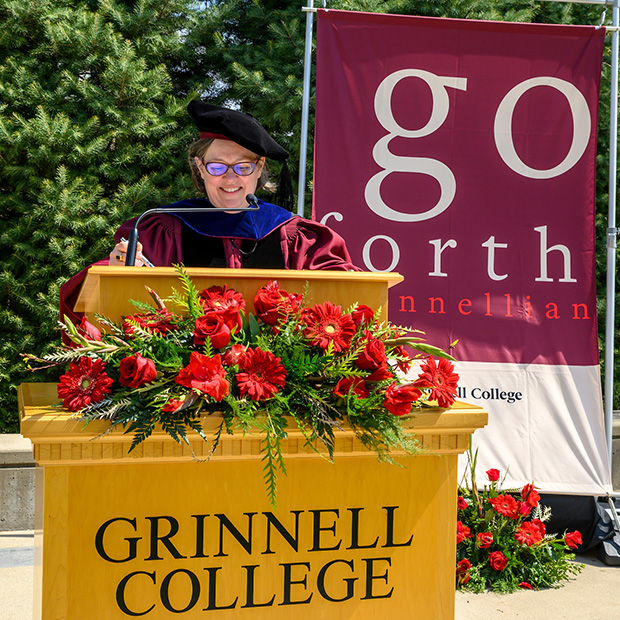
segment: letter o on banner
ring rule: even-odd
[[[559,176],[572,168],[579,160],[585,151],[591,134],[591,117],[587,102],[582,93],[572,84],[564,80],[552,77],[538,77],[526,80],[516,86],[504,97],[497,110],[494,126],[494,134],[496,146],[502,160],[515,172],[527,178],[538,179],[549,179]],[[540,170],[529,167],[520,159],[515,149],[512,134],[512,122],[514,110],[521,96],[531,89],[539,86],[548,86],[556,89],[565,96],[569,104],[573,119],[573,138],[570,149],[563,161],[553,168],[546,170]]]
[[[377,235],[370,238],[364,245],[362,254],[364,263],[370,271],[377,272],[390,272],[394,270],[398,263],[400,258],[400,250],[398,245],[395,240],[388,236],[382,235]],[[384,240],[388,242],[392,250],[392,261],[387,269],[379,269],[375,268],[371,261],[370,252],[372,244],[378,240]]]

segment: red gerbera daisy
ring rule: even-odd
[[[530,522],[523,522],[515,532],[514,537],[518,542],[527,546],[531,546],[541,541],[542,537],[540,530],[537,525]]]
[[[459,377],[454,371],[454,365],[446,359],[441,358],[438,363],[430,356],[421,367],[422,372],[419,376],[418,380],[414,382],[415,386],[421,388],[431,388],[429,399],[437,401],[440,407],[448,407],[454,403],[457,392],[456,390]]]
[[[270,352],[255,348],[246,351],[240,362],[242,372],[237,373],[236,377],[241,395],[247,394],[254,400],[268,399],[278,392],[278,388],[284,386],[287,373],[279,358]]]
[[[233,289],[228,289],[227,284],[223,287],[219,286],[212,286],[202,291],[199,296],[201,304],[205,310],[219,311],[231,309],[237,311],[243,311],[245,307],[245,301],[242,294]]]
[[[81,357],[77,363],[71,363],[68,371],[61,376],[57,387],[58,397],[63,399],[63,406],[70,411],[76,411],[102,400],[106,394],[110,393],[113,380],[105,372],[105,363],[98,359],[94,360],[88,357]]]
[[[518,503],[513,496],[505,494],[501,494],[494,498],[490,498],[489,501],[497,513],[511,518],[516,518],[518,511]]]
[[[203,290],[200,294],[200,301],[206,313],[212,311],[220,315],[224,322],[232,332],[236,329],[241,329],[242,325],[241,313],[244,309],[246,304],[242,294],[233,289],[228,289],[226,284],[224,287],[217,286],[213,286]]]
[[[342,314],[340,305],[336,306],[327,301],[323,304],[317,304],[313,307],[305,310],[302,317],[306,325],[305,336],[310,339],[312,345],[317,345],[326,351],[331,343],[334,353],[348,349],[352,338],[356,330],[355,324],[349,314]]]

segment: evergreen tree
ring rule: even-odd
[[[185,165],[186,148],[195,135],[184,110],[189,99],[196,96],[252,113],[291,154],[291,171],[295,180],[299,158],[305,26],[304,0],[124,0],[0,0],[0,432],[18,430],[15,385],[35,378],[24,370],[19,352],[40,353],[56,339],[58,288],[74,273],[110,252],[112,233],[122,221],[150,207],[165,204],[194,194]],[[327,8],[424,16],[533,22],[596,24],[602,7],[578,4],[504,0],[326,0]],[[600,310],[604,310],[609,94],[609,60],[605,61],[599,137],[598,215]],[[310,118],[307,180],[311,179],[314,85],[313,65]],[[310,185],[308,181],[306,205],[310,204]]]
[[[280,2],[268,0],[213,0],[190,35],[197,52],[191,60],[195,67],[208,67],[218,60],[225,60],[219,75],[217,92],[210,93],[221,102],[236,103],[244,110],[255,115],[291,153],[291,170],[296,180],[300,140],[305,18],[300,0]],[[478,19],[541,23],[595,25],[599,23],[603,10],[602,6],[565,2],[542,2],[534,0],[327,0],[326,6],[333,9],[466,19]],[[600,101],[597,178],[597,271],[599,318],[599,333],[605,334],[606,238],[608,198],[610,53],[607,47],[605,54]],[[310,209],[313,151],[315,63],[312,63],[307,163],[306,216]],[[207,41],[211,36],[216,44],[198,49],[198,41]],[[620,347],[616,346],[616,369],[620,371]],[[221,21],[215,29],[213,23],[214,10]],[[620,289],[616,300],[617,312],[620,318]],[[321,0],[314,0],[315,7],[323,7]],[[620,407],[620,393],[616,398],[616,408]],[[604,344],[601,339],[601,356],[604,352]],[[615,340],[620,346],[620,332]],[[201,70],[191,71],[200,76]]]
[[[57,342],[58,288],[72,275],[110,252],[113,231],[121,222],[150,207],[171,202],[191,192],[184,161],[192,133],[185,110],[187,99],[175,97],[166,64],[181,63],[182,33],[189,23],[190,0],[87,1],[43,0],[36,2],[0,0],[0,381],[0,431],[17,431],[16,384],[34,379],[21,362],[19,352],[42,352],[49,342]]]

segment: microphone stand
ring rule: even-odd
[[[129,235],[125,264],[127,266],[134,266],[137,251],[138,235],[138,226],[141,220],[146,216],[155,213],[187,213],[194,212],[217,213],[222,213],[223,210],[213,207],[192,207],[173,209],[160,207],[147,210],[140,215],[136,221]],[[253,206],[236,208],[230,210],[235,212],[256,211],[260,210],[257,199],[253,194],[249,194],[245,199]]]

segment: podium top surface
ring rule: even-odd
[[[328,301],[346,308],[356,303],[369,305],[375,309],[382,308],[383,319],[387,318],[388,288],[403,281],[404,277],[395,272],[377,272],[315,271],[254,269],[232,269],[186,268],[186,272],[198,290],[215,285],[221,286],[225,284],[241,293],[252,312],[254,295],[258,289],[273,280],[277,280],[282,289],[290,293],[308,294],[307,303],[321,303]],[[146,302],[151,301],[144,284],[153,289],[164,299],[171,294],[173,288],[180,289],[181,285],[177,271],[172,267],[139,268],[96,265],[89,269],[75,305],[75,311],[91,314],[96,313],[105,314],[116,321],[120,315],[130,314],[136,310],[128,301],[134,299]]]
[[[299,270],[277,269],[243,269],[217,268],[198,268],[188,267],[184,269],[191,278],[216,278],[222,281],[247,279],[256,280],[263,280],[294,281],[298,280],[319,281],[335,281],[382,282],[392,286],[402,281],[404,277],[396,272],[361,272],[337,270]],[[176,278],[176,269],[172,267],[162,267],[144,268],[120,266],[92,265],[88,272],[88,276],[121,276],[125,278],[142,278],[146,276],[159,278],[171,275]]]

